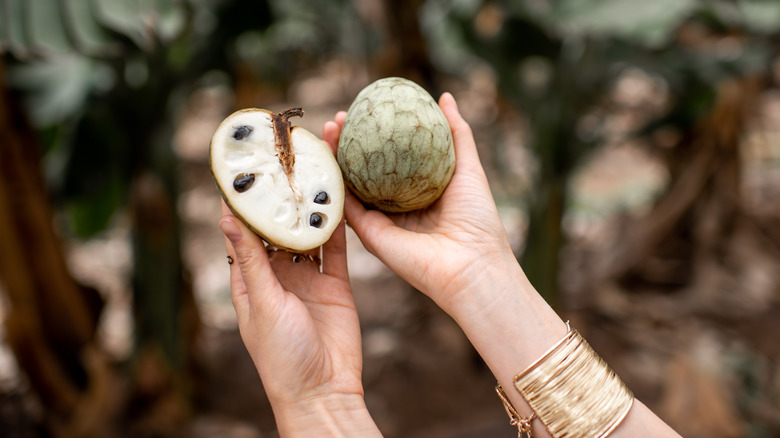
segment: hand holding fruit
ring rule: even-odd
[[[332,427],[338,428],[338,433],[354,436],[380,436],[363,402],[361,341],[358,318],[347,274],[344,221],[342,221],[323,248],[323,257],[327,260],[321,274],[312,261],[284,251],[267,252],[260,238],[250,230],[223,205],[223,216],[220,226],[226,236],[228,254],[234,261],[230,267],[232,298],[242,339],[257,368],[272,406],[281,436],[312,436]],[[346,418],[342,421],[334,420],[341,415]]]
[[[357,122],[344,112],[323,126],[323,141],[289,123],[289,117],[302,115],[297,109],[276,114],[263,110],[242,110],[228,117],[217,130],[211,143],[211,166],[217,186],[225,200],[220,226],[227,238],[228,253],[237,263],[231,264],[231,288],[241,334],[266,388],[281,430],[318,431],[326,412],[345,414],[351,421],[326,424],[361,429],[355,436],[373,436],[377,431],[363,403],[361,377],[362,363],[359,324],[347,274],[343,211],[365,246],[388,266],[447,310],[462,291],[501,256],[514,262],[479,159],[469,125],[461,118],[452,95],[444,94],[439,105],[420,87],[395,78],[378,81],[380,92],[356,98]],[[343,189],[342,174],[351,188],[360,193],[363,202],[395,213],[367,210],[357,198]],[[323,243],[323,273],[317,271],[316,248]],[[272,244],[268,253],[261,238]],[[313,420],[309,425],[300,418]]]
[[[325,430],[345,436],[380,436],[365,407],[361,378],[362,362],[359,322],[347,273],[345,227],[340,211],[343,200],[340,172],[328,144],[304,133],[304,143],[298,142],[299,164],[306,164],[307,154],[319,158],[326,152],[324,165],[332,165],[312,178],[304,172],[293,173],[295,186],[305,197],[301,202],[296,199],[277,158],[271,151],[265,153],[274,159],[262,161],[262,152],[244,150],[250,132],[264,127],[264,112],[253,111],[227,120],[222,132],[223,147],[233,148],[227,160],[235,173],[216,171],[215,178],[224,177],[223,192],[232,190],[233,203],[240,204],[244,193],[249,193],[247,186],[257,184],[253,199],[278,200],[278,205],[297,205],[298,211],[269,218],[263,212],[275,210],[267,205],[243,204],[248,215],[259,212],[258,226],[280,242],[292,242],[290,246],[301,248],[290,236],[299,238],[306,247],[318,239],[327,239],[322,248],[323,263],[320,270],[318,253],[313,250],[289,252],[272,247],[267,251],[259,235],[254,232],[223,203],[220,226],[225,236],[230,265],[231,291],[241,336],[262,380],[282,436],[303,436],[322,435]],[[312,214],[307,209],[328,212],[332,232],[304,223],[312,229],[296,234],[294,226]],[[326,173],[334,170],[339,177],[335,181]],[[265,142],[266,149],[274,148],[274,142]],[[334,144],[337,138],[324,136]],[[256,175],[245,181],[242,175]]]
[[[306,133],[295,137],[287,119],[299,111],[265,115],[259,109],[229,117],[212,140],[212,166],[219,189],[235,211],[248,217],[236,218],[224,203],[221,228],[228,239],[228,255],[238,262],[231,265],[231,288],[242,337],[265,384],[281,436],[381,436],[363,401],[359,323],[347,275],[345,233],[340,208],[366,248],[407,281],[425,293],[456,320],[503,387],[512,387],[517,372],[536,362],[568,332],[568,326],[534,290],[514,258],[479,160],[471,129],[461,116],[453,97],[445,92],[438,105],[452,130],[445,129],[430,96],[395,79],[375,93],[360,94],[349,113],[340,113],[323,127],[323,142]],[[679,436],[642,404],[634,400],[613,436]],[[535,436],[548,436],[542,416],[535,422],[529,404],[517,391],[505,397],[531,425]],[[317,260],[310,251],[323,242],[324,270],[320,274],[311,261]],[[275,250],[269,256],[258,234],[297,254]],[[361,200],[342,189],[341,172]],[[316,158],[295,170],[296,156]],[[415,103],[407,107],[409,97],[400,90],[412,91]],[[368,210],[364,203],[388,212]],[[337,165],[328,147],[339,156]],[[453,172],[453,154],[457,161]]]
[[[466,285],[477,280],[481,273],[504,262],[516,264],[478,156],[471,129],[459,113],[455,99],[446,92],[438,102],[452,130],[456,162],[454,174],[442,196],[428,208],[397,214],[387,214],[374,210],[368,210],[353,196],[348,195],[345,201],[345,213],[348,223],[355,231],[367,249],[412,285],[427,294],[448,312],[452,302]],[[344,113],[336,117],[336,124],[344,124]]]

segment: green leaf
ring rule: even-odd
[[[71,51],[72,47],[66,33],[62,18],[61,2],[54,0],[28,0],[29,13],[27,15],[28,19],[25,24],[30,27],[29,31],[35,48],[44,52],[66,52]]]
[[[774,0],[739,0],[737,5],[744,18],[745,25],[750,29],[758,32],[769,33],[777,33],[780,29],[780,1]]]
[[[79,112],[84,104],[89,93],[96,87],[100,86],[110,79],[103,65],[74,53],[47,57],[42,61],[17,65],[9,69],[8,81],[11,86],[25,92],[25,104],[34,123],[38,126],[47,126],[59,122]]]
[[[3,9],[0,15],[0,21],[3,27],[0,31],[1,38],[0,45],[0,49],[5,49],[12,53],[18,57],[25,57],[30,49],[23,25],[25,21],[25,0],[7,0],[2,5]]]
[[[184,29],[186,25],[186,18],[184,9],[181,6],[180,2],[173,2],[169,0],[150,0],[149,8],[146,15],[153,17],[156,29],[156,33],[163,42],[169,43],[178,37]]]
[[[116,41],[98,24],[95,10],[92,0],[70,0],[63,3],[64,11],[64,18],[69,29],[72,33],[76,44],[81,51],[88,54],[96,54],[108,51],[115,47]]]
[[[65,209],[70,231],[75,237],[86,239],[94,236],[108,227],[115,213],[123,203],[127,184],[116,177],[100,186],[95,192],[83,197],[73,200],[67,204]]]
[[[164,43],[169,42],[180,34],[185,27],[185,15],[184,10],[180,3],[173,0],[95,0],[96,14],[100,23],[113,30],[127,36],[139,47],[144,50],[149,51],[153,49],[157,38]]]
[[[668,42],[679,25],[699,4],[694,0],[561,0],[554,3],[552,7],[542,14],[541,18],[559,31],[563,37],[590,35],[608,37],[622,37],[647,46],[656,47]]]
[[[141,1],[115,0],[94,0],[95,8],[95,14],[99,23],[110,29],[115,31],[128,37],[137,45],[142,48],[151,49],[152,42],[147,28],[144,26],[141,5]]]

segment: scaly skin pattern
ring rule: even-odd
[[[420,86],[406,79],[393,77],[378,80],[362,90],[349,108],[340,139],[338,154],[338,161],[347,185],[354,194],[365,203],[387,212],[404,212],[426,207],[440,197],[450,180],[455,166],[455,157],[450,126],[434,99]]]

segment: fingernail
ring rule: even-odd
[[[220,228],[225,236],[233,243],[236,243],[240,241],[242,237],[241,231],[235,223],[231,219],[225,218],[219,222]]]
[[[442,96],[451,101],[452,101],[453,106],[456,108],[458,108],[457,103],[453,95],[449,92],[445,92]]]

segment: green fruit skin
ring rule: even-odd
[[[405,212],[427,207],[440,197],[450,180],[455,168],[455,156],[450,126],[437,103],[422,87],[407,79],[392,77],[377,80],[362,90],[349,108],[340,138],[337,159],[348,187],[364,203],[387,212]]]

